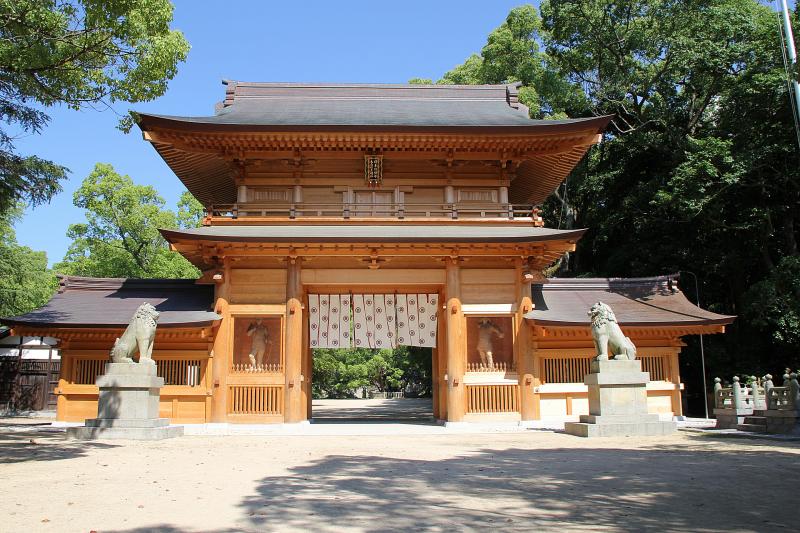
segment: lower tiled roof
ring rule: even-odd
[[[13,326],[77,328],[75,327],[126,327],[140,304],[148,302],[160,312],[158,327],[200,327],[209,325],[222,318],[211,310],[214,294],[214,286],[196,284],[195,280],[183,279],[178,280],[107,278],[94,278],[62,276],[59,290],[45,306],[23,315],[0,319],[2,323]]]
[[[524,317],[541,326],[590,326],[590,321],[587,312],[594,303],[602,301],[611,307],[619,323],[624,326],[702,326],[730,324],[736,317],[717,314],[700,308],[690,302],[677,286],[677,275],[648,278],[552,278],[541,284],[534,284],[532,289],[534,309]]]

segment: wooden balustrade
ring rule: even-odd
[[[542,383],[583,383],[585,375],[590,372],[591,363],[594,359],[595,355],[574,355],[576,356],[559,357],[546,356],[541,358],[541,365]],[[650,373],[650,381],[669,381],[668,366],[665,355],[644,355],[640,355],[636,357],[641,360],[642,371]]]
[[[284,408],[284,401],[283,386],[239,385],[234,385],[228,387],[228,414],[237,415],[282,415]]]
[[[156,359],[157,375],[164,378],[165,385],[192,386],[196,386],[200,384],[202,376],[202,368],[203,360],[197,359],[166,359],[162,360]]]
[[[110,361],[108,357],[96,358],[76,357],[73,367],[72,375],[69,379],[72,384],[81,384],[94,385],[98,376],[102,375],[105,369],[105,364]]]
[[[286,218],[290,219],[314,217],[326,217],[346,219],[364,217],[375,217],[404,219],[413,218],[446,218],[450,219],[469,218],[496,219],[531,219],[536,226],[544,225],[537,206],[526,204],[476,203],[471,202],[457,203],[368,203],[364,204],[348,203],[250,203],[220,204],[212,205],[207,212],[207,216],[213,219],[266,218]]]
[[[490,366],[483,363],[467,363],[466,368],[467,372],[515,372],[515,367],[514,363],[498,362]]]
[[[577,356],[573,357],[546,357],[541,359],[542,369],[542,383],[583,383],[585,375],[589,373],[591,363],[593,356]]]
[[[638,357],[641,361],[642,367],[642,371],[650,373],[650,381],[669,381],[668,366],[665,356],[659,355],[645,355]]]
[[[239,364],[233,364],[231,368],[231,374],[272,373],[281,373],[283,370],[282,365],[278,363],[257,365],[252,365],[249,363],[243,363]]]
[[[519,412],[519,385],[509,384],[507,385],[467,385],[465,398],[466,400],[466,413],[498,413]]]
[[[207,359],[195,358],[184,358],[172,356],[166,357],[154,356],[158,376],[163,377],[167,386],[186,386],[193,387],[202,385]],[[75,356],[72,375],[68,378],[72,384],[81,385],[94,385],[98,376],[102,375],[105,369],[105,364],[109,362],[108,357],[93,357]]]

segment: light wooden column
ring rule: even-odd
[[[61,356],[61,364],[57,389],[58,393],[57,398],[56,421],[67,421],[67,412],[68,402],[66,397],[63,393],[64,388],[70,383],[72,377],[74,362],[74,357],[69,351],[69,341],[61,341],[59,344],[59,352]]]
[[[215,286],[216,295],[215,310],[222,318],[218,331],[214,338],[213,348],[211,352],[212,391],[211,422],[218,423],[226,422],[228,413],[227,398],[227,378],[231,363],[233,340],[233,326],[229,308],[231,277],[231,271],[228,259],[223,259],[222,281]]]
[[[306,411],[302,401],[303,375],[303,330],[302,287],[300,277],[300,258],[290,257],[287,263],[287,295],[285,343],[285,386],[284,421],[288,423],[300,422],[306,420]]]
[[[465,387],[463,382],[466,359],[466,330],[465,317],[462,309],[460,285],[460,269],[457,257],[446,258],[446,276],[445,295],[447,304],[445,310],[447,357],[447,408],[446,421],[451,422],[463,422],[465,407]]]
[[[673,348],[669,355],[669,377],[675,388],[672,393],[672,404],[674,416],[683,416],[682,407],[680,384],[681,382],[679,367],[679,358],[680,348]]]
[[[436,365],[433,369],[434,378],[437,382],[438,386],[436,392],[438,399],[438,412],[436,415],[438,420],[447,420],[447,405],[448,389],[446,380],[448,360],[447,351],[447,336],[446,301],[444,292],[440,292],[439,300],[440,304],[437,314],[439,318],[437,322],[437,351]]]
[[[533,276],[530,271],[526,269],[524,263],[518,261],[516,269],[517,307],[515,317],[517,368],[519,379],[520,401],[520,413],[522,421],[529,421],[538,418],[534,395],[534,357],[531,339],[531,327],[523,316],[533,308],[531,291]]]

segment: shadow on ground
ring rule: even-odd
[[[28,428],[24,431],[8,431],[5,427],[0,434],[0,465],[13,463],[47,461],[53,461],[71,459],[87,455],[90,450],[97,449],[113,448],[118,445],[96,442],[90,442],[65,440],[63,430],[48,431],[46,427],[32,429]]]
[[[404,460],[375,456],[332,456],[292,470],[290,475],[263,478],[257,486],[256,494],[241,503],[251,528],[293,528],[320,531],[339,531],[349,528],[371,531],[426,529],[541,528],[563,528],[645,530],[762,530],[780,527],[794,529],[795,519],[787,516],[787,509],[794,509],[794,481],[800,471],[795,454],[770,450],[768,445],[758,452],[698,450],[692,446],[653,446],[643,449],[547,449],[530,451],[486,448],[475,454],[444,460]],[[745,496],[745,487],[757,488],[760,497]]]

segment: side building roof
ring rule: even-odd
[[[736,316],[721,315],[700,308],[690,302],[679,288],[676,275],[648,278],[552,278],[541,284],[534,284],[532,289],[534,309],[525,315],[526,319],[533,321],[535,325],[553,327],[590,326],[590,321],[587,312],[594,303],[601,301],[611,306],[620,326],[663,327],[722,326],[732,323]]]
[[[0,319],[2,323],[12,326],[76,328],[118,328],[127,326],[138,307],[146,302],[154,306],[159,313],[158,327],[172,328],[179,327],[201,327],[211,325],[222,317],[210,310],[213,304],[214,286],[200,285],[189,279],[138,279],[61,276],[59,290],[44,307],[22,315]]]

